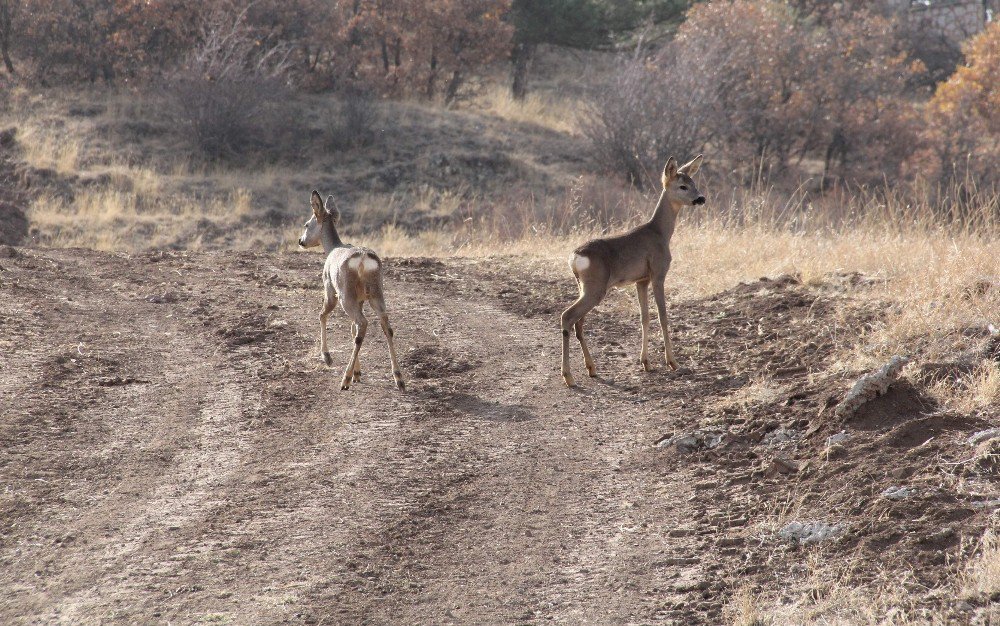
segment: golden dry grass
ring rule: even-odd
[[[502,119],[519,123],[533,124],[559,132],[574,134],[579,133],[579,120],[582,105],[579,100],[556,96],[536,91],[531,92],[522,100],[514,99],[508,87],[504,85],[490,85],[474,101],[474,105]]]
[[[1000,592],[1000,540],[995,532],[991,530],[986,532],[981,540],[979,553],[968,561],[960,577],[960,590],[963,597],[970,599],[988,599],[995,598]]]

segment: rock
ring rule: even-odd
[[[0,131],[0,148],[8,148],[13,146],[16,141],[17,130],[14,126]]]
[[[881,495],[886,498],[892,500],[901,500],[906,499],[912,496],[916,493],[916,489],[911,487],[894,486],[890,486],[883,491]]]
[[[713,449],[719,446],[723,443],[727,433],[715,431],[699,429],[685,434],[681,434],[670,437],[664,436],[653,445],[661,448],[675,446],[679,452],[688,453],[703,449]]]
[[[846,447],[840,444],[835,444],[826,448],[825,455],[827,460],[834,460],[842,458],[847,456],[847,451]]]
[[[837,444],[841,444],[847,441],[851,436],[846,432],[842,432],[830,436],[827,440],[827,446],[829,447]]]
[[[835,415],[842,420],[848,419],[856,413],[860,407],[877,397],[886,393],[891,384],[897,379],[902,369],[910,361],[905,357],[897,355],[878,370],[861,377],[853,386],[842,401],[835,407]]]
[[[1000,438],[1000,427],[986,430],[980,431],[972,435],[968,440],[968,444],[971,446],[975,446],[983,442],[998,438]]]
[[[791,430],[781,427],[767,434],[763,439],[763,443],[768,446],[775,446],[780,444],[798,439],[799,435],[796,431]]]
[[[993,508],[1000,507],[1000,499],[994,499],[990,500],[987,500],[970,503],[973,509],[989,509]]]
[[[781,538],[802,544],[812,544],[837,538],[844,534],[846,527],[842,524],[830,524],[822,522],[791,522],[783,528],[778,533]]]
[[[797,473],[800,469],[800,464],[796,461],[779,456],[774,458],[768,467],[765,471],[765,478],[772,478],[778,475],[785,475]]]
[[[147,302],[159,304],[170,303],[174,303],[178,301],[178,296],[171,292],[165,292],[162,294],[157,294],[151,295],[146,298]]]

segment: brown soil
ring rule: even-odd
[[[881,313],[852,290],[803,286],[790,277],[743,285],[709,298],[672,304],[671,317],[683,368],[643,373],[637,364],[638,324],[607,305],[593,314],[588,331],[601,376],[587,379],[578,352],[573,356],[580,387],[565,389],[558,372],[558,313],[575,295],[570,277],[519,259],[449,260],[405,259],[388,264],[387,296],[409,391],[393,389],[384,341],[373,324],[362,353],[364,376],[348,393],[337,388],[349,352],[348,324],[341,314],[330,320],[335,370],[322,366],[317,344],[320,257],[313,255],[153,253],[130,256],[91,252],[20,249],[0,260],[0,619],[1,623],[466,623],[638,623],[719,624],[735,592],[746,587],[777,598],[801,588],[803,566],[815,552],[833,567],[854,564],[849,580],[860,585],[911,570],[916,606],[934,605],[962,623],[976,607],[930,591],[954,575],[953,558],[963,539],[981,535],[992,510],[972,505],[992,486],[992,470],[956,463],[971,455],[964,439],[1000,419],[1000,410],[974,417],[943,413],[915,387],[900,385],[846,424],[835,423],[832,407],[857,375],[826,374],[837,348],[833,326],[860,325]],[[791,519],[845,524],[844,537],[815,547],[792,546],[775,535]],[[687,453],[654,443],[668,435],[708,427],[727,433],[719,447]],[[740,406],[724,400],[760,379],[771,381],[781,392]],[[916,495],[899,501],[880,496],[888,486],[913,486]],[[827,437],[844,429],[851,439],[828,449]]]

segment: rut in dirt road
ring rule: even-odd
[[[832,299],[785,280],[741,288],[713,298],[675,305],[674,326],[682,369],[643,372],[634,359],[639,329],[621,324],[620,312],[596,310],[588,327],[602,372],[569,391],[560,380],[558,308],[574,294],[572,280],[536,271],[514,259],[464,260],[403,259],[387,265],[386,290],[408,392],[394,390],[384,342],[367,341],[361,354],[364,376],[349,392],[338,391],[340,371],[323,366],[315,339],[320,265],[315,255],[193,254],[108,255],[94,252],[20,250],[3,261],[0,350],[0,484],[0,585],[10,591],[0,604],[3,623],[63,622],[400,623],[719,623],[734,593],[749,582],[787,574],[795,559],[767,562],[776,549],[769,529],[788,492],[787,479],[764,476],[769,453],[760,442],[779,423],[802,429],[821,413],[832,384],[807,375],[831,356],[832,344],[820,338],[796,354],[780,346],[805,345],[795,334],[835,311]],[[720,402],[765,371],[776,372],[785,391],[762,415],[721,413]],[[652,445],[665,435],[694,427],[712,418],[729,431],[720,449],[684,456]],[[347,362],[349,322],[339,314],[329,321],[335,364]]]

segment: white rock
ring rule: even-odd
[[[842,524],[830,524],[822,522],[791,522],[783,528],[778,533],[781,538],[803,544],[811,544],[837,538],[843,534],[846,530],[846,526]]]
[[[682,452],[691,452],[701,449],[712,449],[721,445],[726,433],[716,431],[700,430],[696,430],[689,433],[681,434],[671,437],[662,439],[656,443],[656,447],[668,447],[673,446]]]
[[[833,445],[842,443],[846,441],[851,437],[847,432],[842,432],[829,436],[827,442],[828,447]]]
[[[980,431],[972,435],[968,440],[968,445],[974,446],[985,441],[988,441],[1000,437],[1000,427],[986,430]]]
[[[847,419],[854,415],[860,407],[886,392],[891,384],[895,381],[902,369],[909,362],[906,357],[895,355],[887,363],[878,370],[862,376],[852,387],[843,400],[835,409],[835,415],[841,419]]]
[[[882,492],[882,496],[891,500],[901,500],[909,498],[917,492],[915,488],[899,486],[890,486]]]

